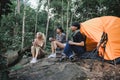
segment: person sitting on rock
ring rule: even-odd
[[[52,53],[49,57],[48,55],[48,58],[55,57],[56,57],[56,52],[55,52],[57,48],[59,48],[63,49],[65,46],[66,40],[66,36],[64,32],[63,31],[62,27],[57,27],[56,31],[57,35],[56,33],[56,38],[55,39],[51,37],[50,36],[49,41],[51,41],[51,47]]]
[[[63,55],[61,59],[59,60],[62,60],[68,57],[71,61],[72,60],[74,55],[74,54],[78,56],[78,57],[85,52],[86,48],[85,50],[85,38],[81,33],[79,29],[80,29],[80,24],[78,22],[74,22],[71,26],[70,28],[73,33],[72,36],[72,40],[67,42],[63,52],[62,55]]]
[[[44,54],[42,53],[45,42],[45,35],[41,32],[37,32],[36,37],[32,43],[33,44],[31,48],[32,58],[32,59],[30,63],[36,63],[37,61],[38,55],[41,56]]]

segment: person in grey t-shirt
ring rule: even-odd
[[[51,47],[52,53],[49,57],[48,55],[48,58],[55,57],[56,57],[55,50],[56,52],[56,48],[59,48],[57,47],[64,49],[66,42],[66,35],[63,31],[62,27],[57,27],[56,31],[57,35],[56,33],[56,38],[55,39],[53,38],[49,38],[49,41],[51,41]]]

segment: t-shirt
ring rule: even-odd
[[[62,35],[58,34],[56,36],[56,40],[57,40],[62,43],[65,43],[66,41],[66,37],[65,33],[60,34]]]
[[[73,42],[78,42],[78,43],[82,41],[84,41],[85,44],[85,37],[81,34],[80,30],[77,30],[73,33],[72,38]],[[85,45],[84,46],[80,46],[85,49]]]

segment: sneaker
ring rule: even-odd
[[[66,56],[62,56],[59,60],[60,62],[68,60],[67,59],[67,57]]]
[[[66,54],[65,53],[61,53],[62,56],[66,56]]]
[[[36,58],[34,58],[29,62],[32,63],[36,63],[37,62]]]
[[[69,57],[69,60],[72,62],[74,62],[78,60],[74,57]]]
[[[72,57],[69,58],[70,61],[74,61],[74,58]]]
[[[56,58],[56,53],[52,53],[52,54],[47,57],[49,58]]]

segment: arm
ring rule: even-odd
[[[78,42],[80,43],[77,42],[69,41],[70,46],[71,45],[80,46],[84,46],[84,41]]]
[[[50,41],[55,41],[55,38],[50,37],[49,40]]]
[[[34,39],[33,43],[32,41],[33,46],[36,46],[36,39]]]
[[[36,42],[38,47],[43,47],[45,42],[44,40],[39,41],[39,40]]]
[[[39,47],[43,47],[44,43],[44,42],[40,44],[38,44]]]
[[[34,40],[32,43],[33,43],[33,46],[42,46],[42,44],[37,41],[39,40],[35,39]]]
[[[73,37],[74,41],[75,41],[77,42],[70,41],[69,42],[70,45],[81,46],[85,46],[85,40],[81,33],[78,33]]]

